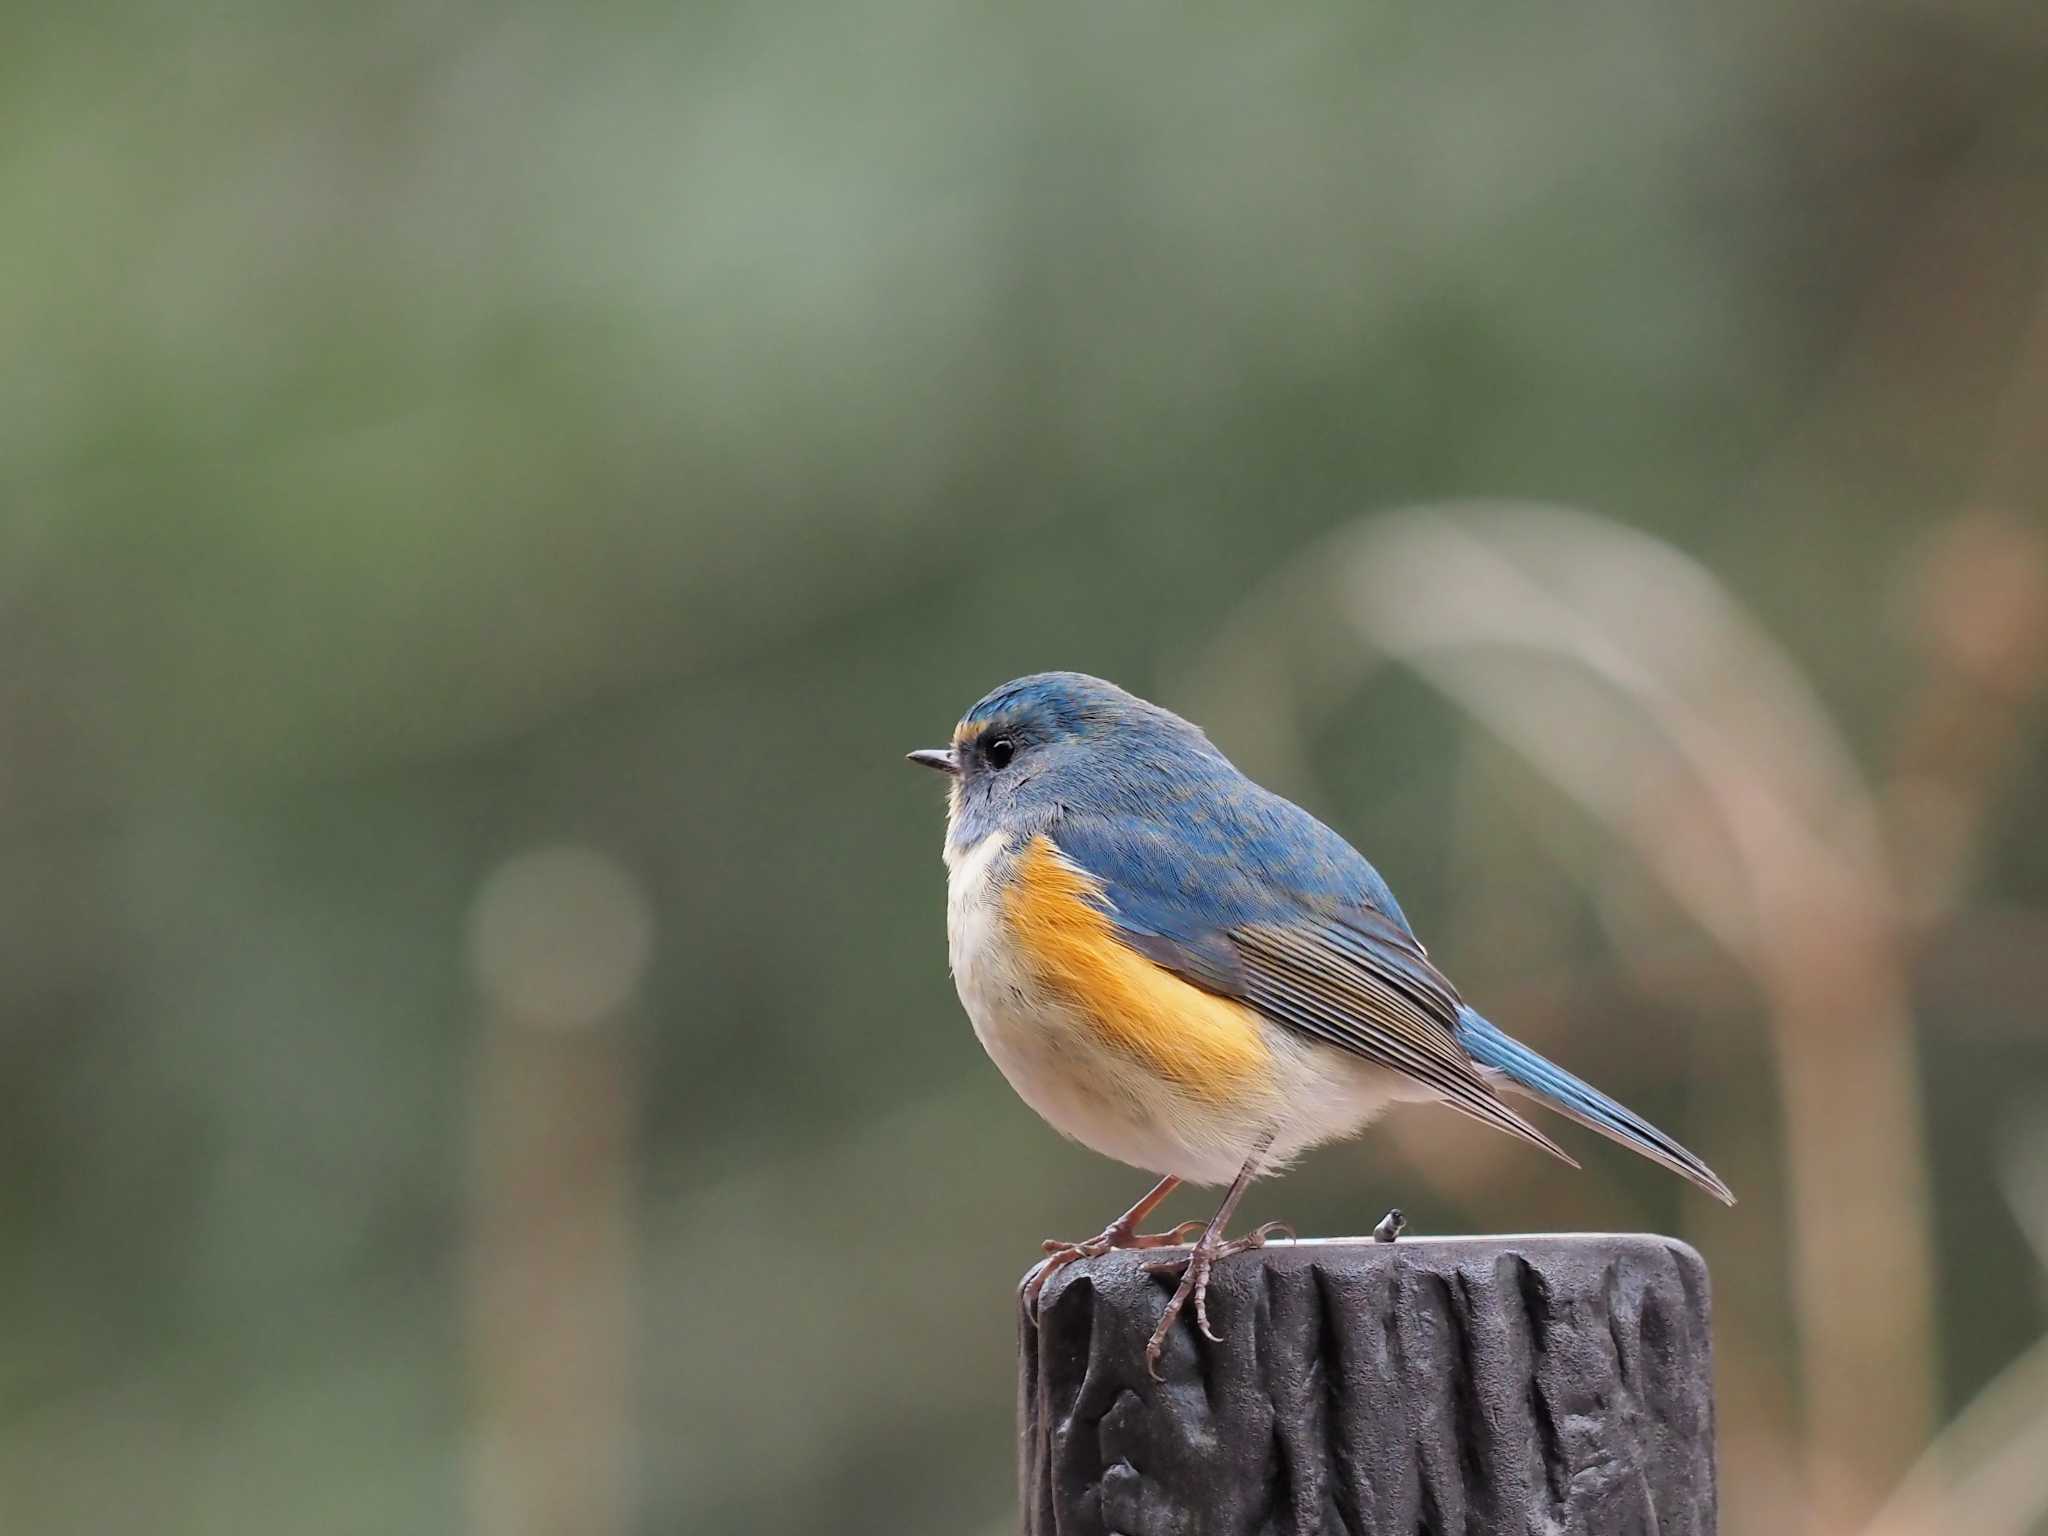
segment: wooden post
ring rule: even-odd
[[[1037,1322],[1022,1320],[1020,1343],[1020,1488],[1025,1536],[1505,1536],[1713,1536],[1717,1519],[1708,1280],[1703,1259],[1683,1242],[1644,1234],[1283,1242],[1218,1264],[1208,1306],[1222,1345],[1198,1337],[1190,1310],[1176,1325],[1153,1382],[1142,1354],[1173,1283],[1142,1268],[1161,1254],[1122,1252],[1070,1266],[1046,1285]]]

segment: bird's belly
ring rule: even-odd
[[[1273,1026],[1260,1026],[1267,1049],[1263,1069],[1222,1092],[1190,1093],[1175,1085],[1107,1037],[1098,1022],[1042,981],[1006,919],[994,866],[1005,850],[997,837],[952,860],[948,904],[949,957],[958,993],[981,1044],[1019,1096],[1055,1129],[1100,1153],[1137,1167],[1204,1185],[1231,1180],[1263,1137],[1274,1137],[1267,1161],[1278,1167],[1308,1146],[1357,1131],[1387,1101],[1385,1075],[1328,1047],[1316,1048]]]
[[[960,998],[984,1049],[1025,1103],[1057,1130],[1104,1155],[1141,1168],[1202,1183],[1220,1183],[1232,1178],[1260,1134],[1260,1114],[1228,1103],[1190,1102],[1103,1041],[1092,1020],[1027,978],[997,944],[971,942],[961,948],[955,978]]]

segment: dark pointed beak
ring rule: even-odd
[[[908,761],[957,777],[961,769],[951,749],[920,749],[907,754]]]

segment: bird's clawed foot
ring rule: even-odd
[[[1121,1218],[1093,1239],[1075,1243],[1047,1239],[1042,1246],[1047,1256],[1024,1281],[1022,1296],[1029,1313],[1035,1318],[1039,1299],[1046,1282],[1056,1270],[1079,1259],[1098,1257],[1115,1249],[1146,1249],[1180,1245],[1203,1230],[1203,1223],[1190,1221],[1163,1232],[1137,1233],[1128,1218]]]
[[[1152,1378],[1159,1381],[1158,1361],[1169,1333],[1182,1310],[1192,1300],[1197,1326],[1204,1337],[1217,1344],[1224,1341],[1211,1327],[1206,1308],[1206,1295],[1214,1263],[1235,1254],[1262,1248],[1273,1237],[1282,1233],[1291,1240],[1296,1236],[1293,1228],[1284,1222],[1270,1222],[1241,1237],[1224,1241],[1219,1232],[1205,1231],[1187,1255],[1153,1262],[1145,1267],[1154,1274],[1180,1274],[1180,1282],[1145,1350],[1146,1367]]]

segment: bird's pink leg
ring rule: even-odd
[[[1173,1324],[1191,1299],[1200,1331],[1213,1342],[1223,1342],[1210,1326],[1206,1310],[1206,1294],[1213,1265],[1222,1258],[1262,1247],[1276,1233],[1283,1232],[1292,1239],[1293,1229],[1280,1222],[1269,1223],[1238,1239],[1225,1241],[1222,1235],[1232,1213],[1257,1171],[1259,1162],[1271,1140],[1269,1136],[1247,1160],[1216,1213],[1204,1229],[1187,1257],[1158,1261],[1146,1267],[1156,1273],[1180,1273],[1181,1280],[1144,1352],[1148,1371],[1156,1381],[1160,1379],[1157,1363]]]
[[[1117,1248],[1143,1249],[1175,1245],[1186,1241],[1191,1233],[1201,1231],[1201,1223],[1188,1222],[1161,1233],[1140,1233],[1137,1228],[1182,1182],[1170,1174],[1093,1239],[1075,1243],[1047,1240],[1042,1244],[1047,1256],[1025,1280],[1021,1293],[1026,1306],[1035,1314],[1038,1298],[1053,1271],[1079,1259],[1096,1257]]]

